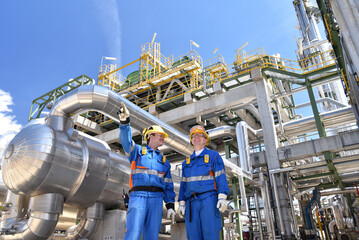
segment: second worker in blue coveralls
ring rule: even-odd
[[[159,232],[161,228],[161,224],[163,211],[163,201],[165,201],[167,209],[167,218],[171,218],[174,222],[175,215],[174,206],[175,194],[170,170],[171,166],[164,156],[159,152],[158,147],[162,145],[167,135],[160,126],[155,125],[144,129],[143,134],[148,145],[142,147],[134,143],[130,126],[130,114],[125,105],[121,103],[122,106],[119,112],[120,124],[120,133],[119,137],[122,145],[131,164],[130,187],[130,195],[129,204],[126,221],[126,229],[125,240],[136,240],[140,239],[142,233],[143,240],[153,240],[158,239]]]
[[[182,163],[182,176],[178,200],[179,204],[178,212],[180,216],[184,215],[187,238],[190,240],[218,240],[220,231],[222,227],[221,216],[220,212],[224,212],[227,208],[227,204],[226,200],[229,190],[223,161],[220,155],[215,151],[207,149],[205,146],[209,144],[209,137],[202,126],[193,126],[190,131],[190,141],[196,151]]]

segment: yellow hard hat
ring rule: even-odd
[[[157,125],[152,125],[154,126],[151,126],[147,128],[145,128],[142,132],[143,135],[145,140],[147,141],[148,136],[152,133],[159,133],[164,135],[164,138],[167,138],[168,136],[168,134],[164,132],[163,128]]]
[[[192,135],[196,133],[198,133],[203,134],[206,138],[207,140],[206,145],[208,145],[210,141],[210,139],[208,135],[203,126],[199,125],[195,125],[197,126],[193,126],[190,130],[190,140],[192,143]]]

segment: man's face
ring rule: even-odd
[[[205,136],[201,133],[194,133],[192,136],[192,138],[191,143],[192,143],[194,147],[203,148],[204,148],[207,142],[207,140]]]
[[[150,135],[150,141],[153,146],[158,147],[162,146],[164,142],[164,134],[156,133],[154,133]]]

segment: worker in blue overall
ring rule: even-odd
[[[190,133],[190,141],[194,148],[193,154],[182,163],[182,177],[180,185],[180,190],[178,199],[179,203],[178,213],[181,217],[185,216],[185,223],[187,238],[190,240],[218,240],[222,224],[220,212],[224,212],[227,208],[227,197],[229,190],[223,161],[220,155],[215,151],[207,149],[205,146],[209,144],[210,139],[204,128],[198,125],[191,128]]]
[[[142,233],[143,240],[157,240],[161,226],[163,210],[163,200],[166,204],[167,212],[167,218],[171,218],[173,223],[176,214],[174,208],[175,194],[170,170],[171,166],[164,156],[159,152],[158,147],[163,145],[164,139],[168,137],[161,127],[156,125],[143,129],[143,138],[147,141],[147,145],[143,147],[134,143],[130,126],[130,113],[122,101],[122,106],[119,111],[120,125],[120,131],[119,138],[131,165],[129,204],[126,221],[126,229],[125,240],[135,240],[140,239]]]

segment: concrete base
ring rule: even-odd
[[[185,223],[176,223],[171,225],[171,240],[180,240],[187,239],[186,234]]]
[[[109,210],[111,211],[106,211],[104,219],[99,225],[97,230],[93,235],[90,240],[120,240],[124,239],[126,227],[126,211],[120,210]]]

